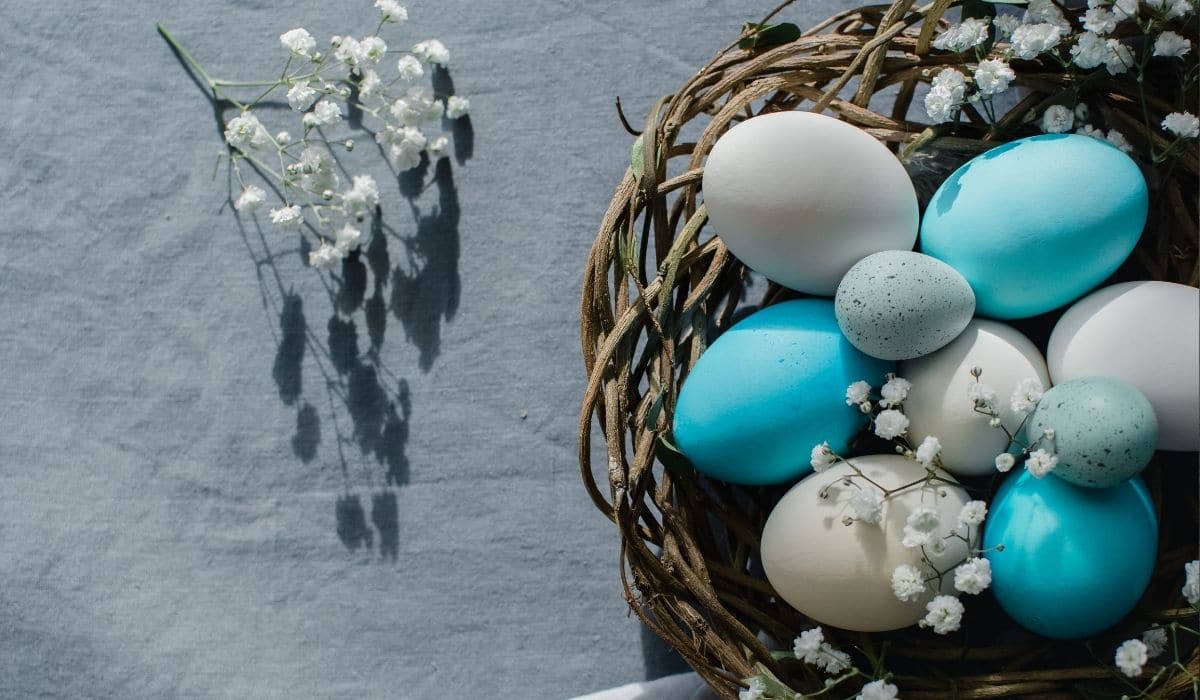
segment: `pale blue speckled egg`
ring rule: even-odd
[[[974,315],[975,297],[970,286],[961,274],[945,263],[929,256],[909,251],[883,251],[864,258],[850,269],[839,284],[835,298],[835,311],[840,328],[853,345],[868,355],[887,360],[906,360],[926,355],[946,345],[960,334]]]
[[[1053,439],[1048,441],[1060,461],[1054,472],[1062,479],[1081,486],[1107,488],[1127,480],[1142,471],[1154,455],[1158,433],[1156,417],[1150,402],[1138,389],[1120,380],[1104,377],[1094,377],[1070,380],[1050,388],[1039,402],[1027,426],[1027,434],[1035,438],[1048,429],[1053,429]]]
[[[1097,139],[1075,134],[1044,134],[1007,143],[976,157],[954,172],[934,195],[924,213],[920,234],[920,251],[944,261],[962,273],[975,292],[978,314],[995,319],[1025,318],[1046,312],[1078,299],[1114,272],[1132,252],[1145,224],[1148,208],[1147,185],[1136,163],[1116,147]]]
[[[704,352],[683,383],[675,409],[673,435],[676,446],[699,471],[717,479],[740,484],[768,484],[789,481],[811,470],[810,451],[816,445],[826,440],[835,451],[845,453],[851,438],[865,423],[864,415],[844,402],[846,386],[862,378],[875,384],[895,365],[868,356],[854,348],[839,331],[831,300],[804,299],[779,303],[752,314],[725,332]]]

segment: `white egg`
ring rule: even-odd
[[[882,519],[877,525],[858,521],[846,526],[842,519],[850,512],[848,501],[859,487],[843,485],[843,479],[855,473],[846,463],[839,463],[824,472],[810,475],[790,489],[776,505],[765,525],[761,543],[762,564],[770,584],[788,604],[820,623],[848,630],[875,632],[911,627],[925,615],[925,604],[936,594],[953,590],[953,575],[945,578],[940,589],[932,583],[924,595],[909,603],[897,599],[890,584],[893,570],[900,565],[920,566],[921,549],[902,546],[904,524],[910,513],[921,505],[937,510],[942,524],[938,534],[943,537],[955,529],[957,516],[969,497],[958,484],[923,485],[899,492],[885,501]],[[883,487],[893,489],[921,479],[926,471],[915,462],[898,455],[874,455],[851,460],[864,474]],[[944,552],[930,558],[935,567],[945,571],[967,555],[964,541],[951,537]],[[859,477],[852,483],[867,486]],[[827,497],[820,495],[828,487]]]
[[[982,475],[995,471],[995,457],[1009,447],[1005,431],[990,426],[988,417],[975,411],[973,401],[968,395],[968,387],[976,380],[970,375],[973,368],[982,368],[981,382],[995,390],[997,407],[1003,425],[1012,432],[1020,428],[1024,415],[1011,410],[1010,395],[1022,380],[1036,377],[1046,389],[1051,385],[1043,355],[1028,338],[1010,326],[992,321],[976,319],[950,344],[929,355],[901,363],[898,373],[914,385],[902,407],[910,421],[909,432],[911,444],[917,445],[928,436],[936,436],[942,445],[941,460],[947,470],[961,475]]]
[[[1050,375],[1056,383],[1083,377],[1102,376],[1123,380],[1140,390],[1153,406],[1159,425],[1158,450],[1200,451],[1200,289],[1170,282],[1142,281],[1118,284],[1103,288],[1076,303],[1059,320],[1050,338],[1047,354]]]
[[[859,128],[825,115],[791,111],[757,116],[733,127],[716,142],[707,160],[703,177],[703,195],[712,226],[731,252],[752,269],[791,289],[831,297],[843,275],[863,257],[884,250],[911,250],[916,239],[919,211],[913,183],[896,157],[877,140]]]

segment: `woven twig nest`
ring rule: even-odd
[[[656,103],[635,146],[633,164],[616,190],[588,259],[582,302],[582,344],[589,380],[581,414],[579,455],[584,482],[596,505],[616,524],[620,539],[620,575],[629,607],[722,695],[736,698],[741,679],[766,670],[799,692],[821,689],[823,680],[795,659],[774,658],[764,637],[784,646],[813,623],[778,599],[756,563],[759,538],[768,512],[787,487],[737,487],[698,475],[665,446],[680,385],[705,348],[745,307],[749,272],[707,228],[701,186],[704,159],[719,136],[735,123],[760,113],[794,109],[824,111],[865,130],[893,149],[927,195],[955,165],[1006,140],[1038,133],[1035,116],[1066,96],[1088,103],[1095,121],[1126,134],[1151,186],[1151,213],[1139,247],[1117,276],[1126,279],[1158,279],[1197,285],[1197,155],[1194,148],[1159,166],[1149,164],[1150,138],[1161,153],[1169,143],[1160,130],[1145,129],[1180,107],[1160,95],[1186,100],[1194,113],[1195,89],[1148,80],[1145,114],[1132,76],[1103,76],[1081,86],[1053,61],[1014,61],[1021,98],[992,126],[968,106],[958,124],[932,127],[908,117],[919,87],[945,66],[963,63],[961,57],[931,50],[931,42],[955,2],[939,0],[918,9],[904,1],[845,12],[780,45],[726,48],[675,92]],[[1175,465],[1162,455],[1144,473],[1159,509],[1160,547],[1154,580],[1135,613],[1104,637],[1078,642],[1044,640],[1020,629],[985,595],[969,603],[973,622],[966,633],[947,640],[916,628],[878,635],[825,630],[844,648],[875,657],[883,650],[904,698],[1109,697],[1113,690],[1112,646],[1155,622],[1189,619],[1195,615],[1180,596],[1184,563],[1196,556],[1197,474],[1194,455],[1181,455]],[[1193,689],[1188,674],[1175,669],[1163,675],[1153,692],[1167,698]],[[770,283],[761,306],[797,296]],[[1020,329],[1044,341],[1050,321],[1044,318]],[[1200,673],[1198,651],[1191,646],[1182,660],[1194,675]],[[606,445],[607,464],[593,464],[592,449],[597,438]],[[748,46],[755,30],[751,25],[740,39]],[[1080,10],[1067,18],[1078,26]]]

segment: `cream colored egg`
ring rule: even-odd
[[[1122,380],[1136,387],[1151,402],[1158,422],[1158,450],[1200,451],[1200,289],[1170,282],[1141,281],[1118,284],[1098,290],[1071,307],[1057,323],[1048,344],[1047,359],[1051,377],[1056,383],[1079,378],[1100,376]]]
[[[950,344],[930,355],[900,363],[899,374],[914,384],[902,408],[910,420],[909,433],[911,443],[916,446],[928,436],[936,436],[942,445],[941,460],[947,470],[961,475],[981,475],[995,472],[995,456],[1009,448],[1004,431],[990,426],[988,417],[976,412],[967,388],[975,381],[969,372],[975,367],[983,369],[981,380],[997,393],[996,403],[1003,425],[1013,432],[1020,427],[1023,417],[1011,409],[1010,395],[1022,380],[1035,377],[1048,389],[1050,382],[1045,361],[1037,347],[1025,336],[1011,327],[998,322],[976,319]]]
[[[729,250],[751,268],[777,283],[804,292],[832,297],[842,276],[860,259],[883,250],[911,250],[917,235],[919,209],[912,181],[896,157],[876,139],[859,128],[825,115],[791,111],[757,116],[733,127],[716,142],[704,167],[703,194],[711,224]]]
[[[920,566],[921,549],[902,546],[904,524],[912,511],[919,506],[933,507],[940,515],[942,537],[954,530],[959,512],[970,497],[956,484],[922,485],[897,493],[885,501],[880,524],[856,521],[846,526],[842,519],[850,513],[849,501],[860,485],[870,486],[856,476],[849,487],[842,481],[855,472],[843,462],[826,471],[808,476],[785,494],[767,519],[761,542],[762,563],[769,582],[788,604],[822,624],[854,631],[886,631],[912,626],[925,615],[925,604],[938,592],[933,584],[921,598],[907,603],[896,598],[891,586],[892,572],[900,565]],[[898,455],[874,455],[851,460],[867,477],[889,490],[921,479],[927,472],[915,462]],[[944,552],[930,558],[935,567],[945,571],[966,556],[966,544],[960,539],[950,538]],[[952,591],[953,576],[944,578],[940,592]]]

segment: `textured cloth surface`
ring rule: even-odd
[[[0,237],[0,417],[0,697],[453,697],[558,698],[662,675],[681,667],[627,613],[618,591],[616,538],[581,488],[575,454],[576,415],[584,380],[578,346],[577,309],[583,260],[613,188],[626,168],[631,140],[617,122],[612,99],[619,94],[636,124],[659,95],[670,91],[767,8],[739,1],[585,2],[561,0],[412,2],[410,24],[388,34],[399,47],[436,35],[451,48],[453,86],[472,100],[471,133],[456,133],[456,158],[424,175],[428,185],[382,180],[384,251],[374,251],[371,288],[331,295],[301,260],[299,238],[233,215],[225,166],[213,167],[221,146],[212,109],[153,27],[161,19],[215,77],[243,80],[271,77],[283,61],[277,35],[299,25],[321,36],[370,31],[376,18],[370,2],[35,2],[0,0],[6,29],[0,57],[10,73],[0,163],[5,216]],[[821,0],[785,16],[806,26],[842,4]],[[284,110],[265,110],[264,119],[288,118]]]

